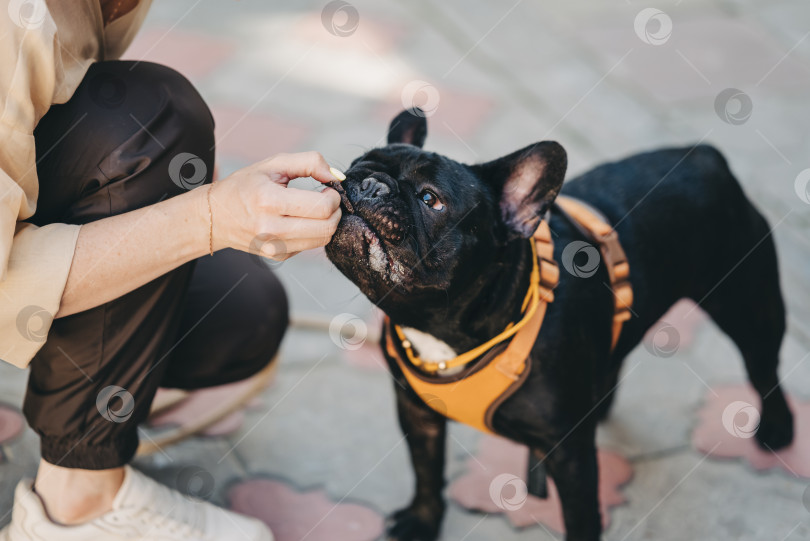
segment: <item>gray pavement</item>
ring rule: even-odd
[[[490,159],[540,139],[556,139],[568,149],[571,176],[600,162],[658,146],[708,141],[721,148],[746,190],[774,227],[790,326],[781,356],[788,391],[797,397],[810,400],[810,191],[796,179],[810,164],[810,5],[805,0],[636,2],[569,2],[352,1],[360,23],[350,35],[336,38],[323,27],[320,14],[326,2],[176,1],[155,3],[133,57],[164,61],[188,75],[215,110],[268,119],[265,124],[238,123],[223,138],[234,142],[219,154],[222,175],[250,162],[246,142],[268,139],[267,152],[315,149],[343,168],[364,149],[380,143],[389,118],[403,106],[402,88],[415,79],[432,85],[416,101],[440,97],[434,115],[429,118],[428,148],[467,161]],[[623,490],[627,503],[615,509],[605,539],[628,541],[734,540],[791,541],[810,538],[810,505],[802,502],[809,483],[780,471],[756,472],[741,461],[708,459],[691,447],[690,436],[709,386],[745,381],[741,359],[733,344],[708,320],[696,329],[692,343],[669,359],[660,359],[641,347],[630,355],[612,418],[600,431],[600,445],[623,454],[634,466],[634,477]],[[225,438],[194,438],[138,463],[152,475],[174,485],[178,470],[192,463],[208,470],[217,481],[212,500],[225,505],[227,487],[238,480],[271,475],[299,488],[322,487],[334,502],[346,497],[386,514],[408,502],[412,480],[406,450],[396,424],[391,383],[385,371],[352,363],[325,333],[293,328],[285,340],[277,382],[264,393],[262,406],[248,412],[242,429]],[[318,314],[326,320],[347,312],[373,322],[373,308],[319,251],[294,258],[276,268],[290,295],[293,315]],[[540,526],[515,531],[502,516],[483,516],[450,504],[442,539],[559,539]],[[3,447],[8,460],[0,464],[0,511],[8,507],[16,480],[35,471],[37,439],[30,431]],[[449,442],[449,478],[460,476],[480,437],[468,427],[452,426]],[[0,390],[4,402],[20,406],[26,373],[0,365]],[[646,25],[634,30],[634,19],[648,6],[663,11]],[[736,101],[717,101],[727,87],[741,90]],[[175,50],[191,43],[203,43],[190,54],[178,55]]]

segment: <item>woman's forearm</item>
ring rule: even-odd
[[[213,219],[213,250],[228,247],[282,260],[300,251],[323,246],[329,241],[340,219],[340,198],[335,190],[329,189],[319,192],[287,188],[290,179],[309,176],[326,184],[336,179],[325,159],[315,151],[292,154],[281,154],[239,170],[212,185],[196,189],[147,207],[83,225],[80,230],[75,251],[57,317],[68,316],[103,304],[119,297],[182,265],[209,252],[209,193]],[[256,239],[275,239],[271,242],[255,244]]]
[[[208,253],[209,231],[206,186],[144,208],[83,225],[80,230],[71,267],[56,317],[63,317],[101,305],[135,289],[191,260]]]

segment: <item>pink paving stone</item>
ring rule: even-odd
[[[215,136],[218,155],[240,158],[253,162],[265,159],[275,154],[302,150],[302,144],[312,131],[305,124],[255,111],[249,111],[237,108],[214,106],[212,110],[215,120]]]
[[[708,321],[707,314],[690,299],[682,299],[672,306],[662,318],[646,334],[643,340],[644,345],[656,345],[666,348],[667,344],[660,344],[661,340],[669,342],[672,337],[668,336],[663,327],[668,326],[674,327],[677,333],[677,348],[685,350],[692,345],[696,330]]]
[[[122,58],[126,59],[150,61],[166,65],[178,71],[193,81],[200,79],[206,76],[228,59],[233,53],[235,47],[233,43],[227,40],[206,34],[191,33],[177,29],[161,28],[143,28],[137,36]]]
[[[260,519],[271,528],[277,541],[299,541],[305,537],[308,541],[371,541],[379,538],[383,531],[383,517],[371,509],[361,505],[349,503],[337,503],[329,500],[321,489],[299,492],[279,481],[266,479],[256,479],[242,482],[230,489],[228,496],[232,510]]]
[[[248,379],[230,384],[192,391],[187,397],[177,404],[149,419],[149,426],[156,428],[175,426],[185,426],[192,423],[197,418],[219,408],[222,402],[232,399],[236,395],[243,393],[253,384]],[[241,427],[244,421],[244,413],[241,409],[226,416],[203,431],[202,435],[211,437],[227,435],[233,433]],[[260,401],[254,398],[245,405],[246,408],[255,407]],[[163,390],[159,389],[158,394]]]
[[[560,533],[565,532],[559,498],[553,480],[548,479],[548,498],[544,500],[531,496],[523,500],[515,500],[515,488],[513,484],[497,483],[504,474],[525,484],[528,462],[528,447],[498,437],[486,436],[481,440],[478,455],[467,460],[467,472],[451,484],[449,491],[450,497],[467,509],[490,513],[504,513],[515,527],[522,528],[540,523]],[[619,489],[632,477],[632,469],[629,463],[619,455],[608,451],[598,450],[599,476],[599,493],[603,524],[606,529],[610,522],[610,509],[627,501]],[[498,492],[498,486],[503,488]],[[491,488],[495,487],[493,495]]]
[[[746,384],[716,387],[713,392],[708,392],[705,404],[699,413],[699,422],[692,434],[692,442],[696,449],[714,458],[739,459],[747,463],[756,470],[780,469],[797,478],[810,478],[810,402],[797,400],[789,396],[787,398],[794,415],[795,438],[792,445],[775,453],[770,451],[761,449],[753,436],[757,423],[760,400],[753,388]],[[749,424],[748,412],[756,410],[753,424]]]
[[[406,35],[405,27],[390,21],[385,21],[368,17],[361,12],[359,22],[354,32],[346,36],[337,36],[329,32],[324,26],[322,19],[321,11],[306,14],[294,24],[292,34],[301,39],[313,43],[320,43],[332,50],[351,52],[357,52],[372,55],[383,55],[392,50],[402,37]],[[347,22],[345,15],[337,14],[335,21],[342,28]]]
[[[4,405],[0,405],[0,444],[5,444],[17,437],[22,433],[25,423],[22,415],[14,408]]]
[[[494,106],[494,101],[490,98],[482,95],[466,93],[437,87],[439,100],[434,112],[427,118],[429,126],[429,133],[437,133],[447,137],[464,139],[474,136],[488,117]],[[380,106],[376,112],[376,117],[385,125],[404,109],[401,93],[390,97],[388,101]],[[413,99],[413,105],[424,106],[427,99],[426,92],[416,92]]]

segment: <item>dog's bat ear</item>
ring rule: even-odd
[[[395,117],[391,122],[389,126],[387,140],[387,144],[400,143],[404,143],[413,145],[421,148],[423,146],[427,132],[427,124],[425,114],[420,108],[416,107],[410,109],[404,110]]]
[[[502,218],[512,237],[530,238],[561,189],[567,166],[567,155],[562,146],[551,140],[536,143],[493,161],[472,166],[472,170],[495,190],[496,196],[500,194],[499,201]]]

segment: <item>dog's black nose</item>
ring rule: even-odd
[[[359,196],[363,199],[377,199],[390,193],[392,188],[383,181],[371,176],[362,180],[359,187]]]

